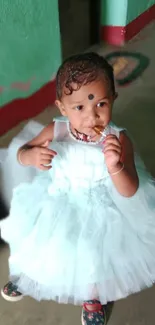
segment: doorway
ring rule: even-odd
[[[59,0],[59,14],[60,26],[61,42],[63,59],[69,56],[86,50],[90,47],[96,44],[100,41],[100,0]]]

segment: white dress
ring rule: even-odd
[[[19,290],[25,295],[29,295],[38,300],[54,300],[65,303],[82,304],[84,300],[98,298],[102,304],[125,297],[144,288],[152,285],[155,279],[155,192],[154,181],[146,171],[140,160],[135,157],[137,170],[139,175],[140,183],[137,193],[132,198],[126,198],[120,195],[115,188],[109,175],[105,164],[101,144],[80,143],[73,139],[68,130],[68,120],[55,119],[55,135],[50,147],[58,152],[57,156],[53,160],[52,169],[45,172],[38,172],[31,182],[22,183],[14,189],[9,218],[0,223],[3,239],[10,244],[10,254],[9,263],[11,280],[18,285]],[[120,129],[110,123],[107,131],[119,137]]]

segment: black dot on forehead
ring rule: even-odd
[[[89,94],[88,97],[89,101],[90,100],[94,99],[94,95],[93,94]]]

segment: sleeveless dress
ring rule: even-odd
[[[68,129],[69,121],[59,118],[55,119],[55,135],[50,147],[56,151],[57,155],[53,160],[51,169],[45,172],[39,171],[31,181],[22,183],[14,189],[9,217],[0,223],[3,239],[10,244],[10,256],[9,260],[10,278],[24,295],[28,295],[38,300],[53,300],[64,303],[82,304],[84,300],[98,298],[102,304],[123,298],[146,287],[150,287],[154,283],[155,277],[155,192],[154,181],[148,173],[139,158],[135,154],[135,161],[139,177],[139,188],[136,194],[130,198],[125,198],[118,193],[107,171],[101,144],[81,143],[72,138]],[[119,136],[121,129],[110,123],[106,132]]]

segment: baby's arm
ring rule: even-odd
[[[108,169],[112,180],[117,190],[122,196],[129,197],[133,196],[137,190],[139,185],[139,181],[135,166],[134,159],[134,153],[132,144],[130,140],[124,132],[121,132],[119,140],[114,136],[110,136],[106,142],[107,142],[105,156],[110,154],[109,158],[108,156],[109,162],[109,167]],[[113,166],[111,170],[110,166],[111,159],[112,161],[115,159],[117,163]],[[121,149],[119,152],[119,145]],[[123,169],[122,164],[124,164],[124,168]]]
[[[130,197],[134,195],[138,188],[139,182],[135,166],[134,159],[134,153],[132,144],[130,140],[124,132],[121,132],[119,141],[120,141],[122,147],[122,151],[121,160],[124,164],[124,168],[121,173],[115,175],[111,175],[111,177],[115,186],[120,193],[121,194],[126,197]]]
[[[53,139],[54,127],[54,122],[44,128],[40,133],[40,134],[27,143],[20,147],[17,153],[17,158],[19,162],[26,166],[34,166],[40,169],[44,170],[48,170],[51,166],[45,166],[45,165],[50,163],[52,159],[56,154],[53,150],[48,149],[49,141],[50,143]]]

